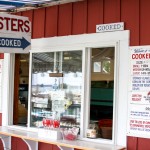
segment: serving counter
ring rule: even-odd
[[[81,150],[125,150],[125,147],[116,145],[103,144],[95,143],[84,141],[78,140],[74,141],[60,140],[50,140],[52,139],[38,137],[38,133],[34,132],[21,130],[9,128],[10,127],[0,127],[0,137],[2,141],[4,148],[4,149],[8,149],[11,150],[11,137],[17,137],[22,139],[28,146],[29,150],[38,150],[38,142],[41,142],[56,145],[61,149],[59,150],[72,150],[76,149]]]

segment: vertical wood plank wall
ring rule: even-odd
[[[150,45],[150,12],[149,14],[150,6],[150,0],[84,0],[84,1],[54,6],[18,13],[18,15],[27,16],[32,23],[32,38],[40,38],[47,37],[60,36],[80,34],[91,33],[95,33],[97,23],[98,24],[118,22],[125,22],[125,30],[130,30],[130,46],[146,45]],[[150,144],[150,139],[146,139],[133,137],[127,137],[127,150],[149,150]],[[29,149],[22,142],[21,144],[20,139],[14,138],[12,139],[13,150],[19,150],[20,143],[25,150]],[[39,143],[39,150],[59,150],[56,146],[51,145],[42,143]]]
[[[125,30],[130,30],[130,46],[145,45],[150,44],[150,37],[149,39],[150,30],[149,26],[150,26],[149,16],[150,2],[149,0],[84,0],[84,1],[54,6],[32,10],[27,11],[16,14],[29,17],[32,24],[32,38],[40,38],[47,37],[60,36],[80,34],[91,33],[95,33],[96,27],[97,24],[101,24],[117,22],[125,22]]]

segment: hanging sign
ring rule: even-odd
[[[131,54],[130,57],[131,62],[130,65],[130,80],[129,85],[130,85],[128,94],[129,99],[128,118],[128,123],[127,130],[128,135],[139,137],[148,138],[150,138],[150,46],[139,46],[137,47],[130,47]]]
[[[28,53],[31,48],[31,24],[28,18],[26,17],[19,16],[6,14],[0,14],[0,53]]]
[[[104,24],[96,25],[96,32],[106,32],[115,31],[119,31],[124,30],[124,22],[120,22],[118,23]]]

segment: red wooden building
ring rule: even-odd
[[[129,45],[131,46],[150,45],[150,40],[149,36],[150,32],[150,23],[149,19],[150,1],[148,0],[86,0],[78,2],[52,6],[26,11],[15,13],[18,15],[30,17],[29,18],[32,24],[32,39],[41,38],[60,36],[75,35],[79,34],[94,33],[96,32],[96,25],[101,24],[113,23],[120,22],[124,22],[125,26],[125,30],[130,30],[130,38]],[[135,137],[127,137],[127,150],[150,150],[150,139],[139,138]],[[12,138],[12,150],[26,150],[28,149],[25,143],[21,139],[17,138]],[[58,150],[57,146],[43,143],[39,143],[39,150]],[[1,58],[3,58],[3,54],[1,54]],[[1,113],[1,117],[3,116]],[[0,149],[2,149],[1,145]]]

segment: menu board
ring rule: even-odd
[[[140,46],[136,47],[130,47],[130,72],[129,77],[130,75],[129,82],[129,88],[128,97],[129,101],[128,114],[128,119],[127,134],[133,136],[139,137],[150,138],[150,46]]]

